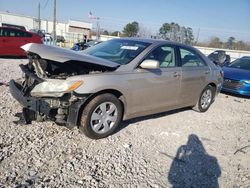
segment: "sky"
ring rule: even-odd
[[[122,31],[124,26],[130,22],[136,21],[141,25],[149,32],[156,34],[163,23],[175,22],[182,26],[194,28],[193,29],[195,37],[200,41],[206,41],[215,36],[219,37],[224,41],[231,36],[234,36],[237,40],[241,40],[250,42],[250,0],[167,0],[99,0],[57,0],[57,19],[61,21],[67,21],[70,19],[92,22],[95,26],[95,21],[88,18],[88,13],[91,11],[93,15],[100,17],[100,24],[101,28],[111,31],[117,30]],[[53,0],[0,0],[0,11],[8,11],[12,13],[34,16],[38,15],[38,4],[40,1],[41,7],[41,17],[43,18],[52,20],[52,8]]]

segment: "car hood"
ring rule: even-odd
[[[225,78],[228,78],[238,80],[250,80],[250,71],[248,70],[241,69],[237,68],[223,67],[224,75]]]
[[[59,62],[63,63],[69,61],[79,61],[108,67],[113,68],[120,66],[120,65],[114,62],[103,59],[89,55],[72,51],[72,50],[60,48],[60,47],[53,46],[41,44],[31,43],[29,43],[24,45],[20,47],[27,52],[29,52],[34,53],[38,55],[43,59],[45,59]]]

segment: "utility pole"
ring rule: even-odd
[[[54,0],[53,5],[53,44],[56,45],[56,0]]]
[[[39,1],[38,8],[38,22],[39,26],[38,24],[38,29],[40,32],[41,28],[41,24],[40,11],[40,3]]]
[[[96,35],[98,41],[100,38],[100,30],[99,17],[97,17],[96,21],[97,19],[96,26]]]
[[[200,33],[200,28],[198,28],[197,39],[196,37],[195,46],[198,42]]]

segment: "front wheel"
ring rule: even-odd
[[[209,85],[205,87],[201,94],[199,98],[199,100],[194,108],[194,110],[201,112],[204,112],[208,110],[213,101],[213,100],[215,93],[214,88],[211,86]]]
[[[98,139],[106,137],[112,134],[119,125],[121,121],[123,112],[123,110],[121,102],[117,97],[112,94],[101,94],[92,99],[86,106],[83,111],[81,118],[81,122],[79,128],[85,135],[89,137],[94,139]]]

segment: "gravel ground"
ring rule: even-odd
[[[13,100],[7,86],[0,86],[0,187],[144,187],[219,187],[250,187],[250,99],[236,97],[223,94],[219,94],[215,102],[206,113],[198,113],[190,109],[185,109],[131,120],[124,123],[119,131],[110,137],[99,140],[92,140],[87,138],[76,129],[71,130],[58,126],[51,122],[34,123],[30,125],[18,125],[12,122],[19,119],[14,115],[22,110],[17,101]],[[0,81],[7,81],[13,78],[20,78],[21,74],[18,64],[27,62],[27,60],[11,59],[0,59]]]

